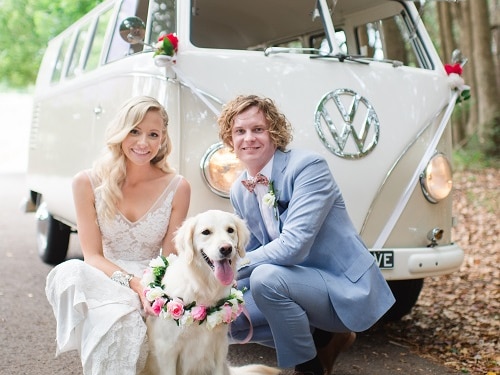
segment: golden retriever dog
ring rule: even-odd
[[[148,275],[143,276],[143,284],[148,285],[157,270],[163,269],[165,273],[161,277],[161,287],[145,291],[152,296],[147,297],[160,312],[157,317],[149,315],[147,322],[150,353],[143,373],[165,375],[236,375],[240,374],[265,375],[279,374],[281,370],[268,366],[255,364],[239,367],[230,367],[227,361],[229,323],[241,312],[243,296],[234,286],[237,258],[244,258],[246,245],[249,239],[249,232],[244,221],[234,214],[218,210],[210,210],[186,219],[176,234],[175,243],[178,254],[165,259],[169,264],[164,268],[158,268]],[[151,263],[163,264],[159,258]]]

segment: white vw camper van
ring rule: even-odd
[[[425,277],[447,274],[459,270],[465,252],[451,239],[452,218],[451,136],[449,120],[461,88],[447,75],[413,2],[397,0],[108,0],[101,4],[58,36],[49,42],[39,73],[34,98],[27,181],[29,192],[27,210],[36,211],[38,247],[41,258],[48,263],[55,264],[65,260],[70,234],[77,231],[71,188],[72,177],[79,170],[90,167],[104,145],[103,135],[106,125],[125,99],[140,94],[154,96],[165,105],[170,116],[169,130],[174,144],[171,162],[192,184],[191,215],[212,208],[231,210],[227,194],[231,183],[241,168],[234,156],[219,143],[216,118],[224,103],[239,94],[257,94],[273,98],[295,127],[292,147],[311,148],[325,156],[344,195],[350,216],[379,265],[398,300],[386,318],[397,319],[407,313],[416,302]],[[154,58],[154,47],[160,35],[175,33],[178,39],[178,51],[171,62]]]

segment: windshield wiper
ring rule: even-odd
[[[264,52],[265,56],[268,56],[272,54],[287,53],[298,53],[307,52],[311,53],[320,54],[321,52],[320,50],[313,48],[303,48],[283,47],[267,47]]]
[[[338,62],[351,61],[356,62],[364,64],[369,64],[370,62],[366,60],[366,57],[359,55],[351,55],[340,53],[336,54],[326,54],[321,55],[311,56],[311,58],[332,58],[337,59],[340,61]]]
[[[337,59],[341,62],[347,61],[351,61],[364,64],[370,64],[372,61],[392,64],[393,67],[399,67],[405,65],[400,61],[396,60],[382,59],[376,59],[360,55],[351,55],[341,53],[333,55],[331,54],[326,55],[322,54],[311,56],[311,58],[332,58]]]

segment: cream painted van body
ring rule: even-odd
[[[421,185],[421,181],[432,180],[428,164],[436,155],[445,160],[451,156],[451,131],[448,122],[457,95],[434,48],[415,5],[409,1],[375,0],[149,0],[110,0],[100,5],[49,43],[39,72],[35,95],[29,154],[28,181],[32,206],[37,209],[39,250],[44,262],[57,263],[65,259],[69,233],[76,230],[70,181],[77,171],[90,167],[102,149],[104,129],[124,99],[141,94],[153,96],[165,105],[170,116],[169,131],[173,141],[172,165],[192,184],[191,215],[212,208],[232,210],[225,193],[233,175],[230,166],[213,166],[208,163],[222,151],[217,134],[216,118],[223,104],[238,94],[257,94],[273,98],[295,128],[292,147],[314,149],[326,158],[345,198],[353,222],[377,260],[398,299],[393,316],[402,316],[415,302],[425,277],[452,273],[460,268],[464,252],[451,238],[452,216],[450,194],[435,201]],[[174,63],[163,64],[153,57],[153,46],[160,34],[174,32],[180,41]],[[145,44],[127,44],[119,35],[120,23],[129,16],[139,16],[145,23]]]

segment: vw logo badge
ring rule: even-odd
[[[366,98],[349,89],[337,89],[324,95],[317,107],[315,113],[315,128],[322,142],[327,149],[334,154],[342,158],[351,159],[358,159],[363,157],[370,153],[378,143],[379,133],[379,121],[376,113],[373,107]]]

